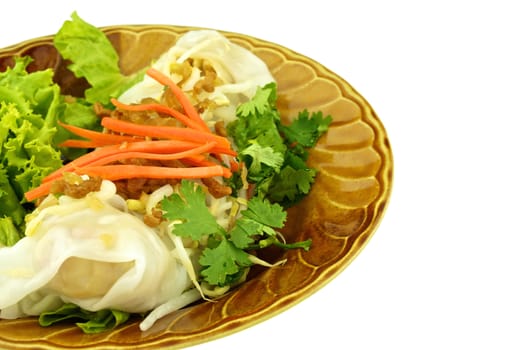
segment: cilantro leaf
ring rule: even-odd
[[[258,244],[260,248],[265,248],[269,246],[274,245],[279,247],[283,249],[303,249],[308,252],[312,243],[312,239],[307,239],[307,240],[290,243],[284,243],[280,241],[276,236],[270,236],[266,238],[259,241]]]
[[[227,131],[234,141],[240,151],[248,147],[252,144],[256,143],[263,147],[272,147],[275,151],[280,153],[285,152],[286,148],[282,138],[276,125],[280,120],[280,116],[276,107],[276,83],[270,83],[262,87],[258,87],[256,94],[252,99],[238,106],[236,114],[238,118],[227,125]]]
[[[164,212],[163,217],[170,220],[177,220],[182,222],[173,225],[172,233],[182,237],[189,237],[194,240],[198,240],[204,235],[214,234],[222,229],[217,223],[215,218],[210,212],[207,206],[204,192],[200,186],[195,186],[194,182],[187,180],[182,180],[180,187],[180,194],[175,193],[168,197],[165,197],[161,202],[161,206]]]
[[[257,143],[252,143],[251,145],[240,152],[240,155],[245,156],[251,156],[249,171],[250,176],[255,177],[262,171],[262,167],[264,164],[272,168],[275,172],[279,172],[282,165],[284,161],[284,153],[276,152],[271,146],[263,147]]]
[[[289,166],[286,166],[283,171],[274,178],[267,191],[267,195],[272,202],[281,202],[286,208],[296,203],[308,193],[309,193],[311,186],[315,180],[316,170],[308,168],[302,169],[295,169]]]
[[[323,113],[319,111],[311,114],[311,117],[307,110],[303,110],[298,115],[296,119],[288,126],[281,126],[280,130],[284,135],[287,140],[291,143],[298,143],[305,147],[313,147],[323,133],[327,131],[332,120],[331,116],[323,117]]]
[[[273,109],[263,114],[259,114],[244,116],[238,115],[238,118],[234,121],[228,124],[227,129],[228,133],[232,136],[235,143],[238,149],[242,150],[257,142],[263,147],[270,146],[278,152],[284,152],[286,149],[282,138],[276,126],[276,113]]]
[[[229,276],[236,275],[245,268],[254,265],[249,258],[249,254],[237,247],[229,240],[224,239],[214,248],[206,248],[203,252],[198,262],[205,268],[201,271],[201,275],[204,277],[205,281],[212,285],[223,286],[229,280]]]
[[[255,237],[267,235],[270,236],[276,236],[276,232],[273,228],[282,228],[286,220],[287,214],[279,204],[272,204],[268,200],[258,197],[254,197],[249,200],[247,210],[241,211],[242,217],[237,220],[235,225],[230,232],[230,240],[239,248],[245,249],[255,242]]]
[[[252,197],[248,203],[248,207],[246,210],[242,211],[242,215],[264,225],[273,227],[278,228],[282,228],[285,222],[287,214],[279,204],[273,204],[266,200],[259,197]]]
[[[255,236],[263,231],[263,226],[262,224],[250,219],[242,217],[237,220],[234,227],[230,230],[230,239],[234,244],[237,248],[245,249],[255,242]]]
[[[264,114],[268,109],[273,109],[277,98],[276,89],[276,83],[270,83],[262,87],[258,87],[253,98],[249,101],[245,103],[238,106],[236,113],[240,116],[246,116],[258,114]]]

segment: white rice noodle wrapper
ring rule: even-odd
[[[219,114],[227,122],[224,118],[234,118],[233,107],[236,107],[239,102],[243,102],[253,97],[257,87],[275,81],[266,64],[258,57],[250,51],[230,41],[219,32],[212,30],[197,30],[188,32],[179,38],[177,42],[153,64],[154,68],[173,78],[177,82],[181,80],[180,76],[172,75],[170,68],[173,63],[181,63],[190,58],[207,60],[214,68],[219,77],[225,84],[216,87],[215,91],[202,97],[206,97],[214,101],[221,106],[213,114]],[[149,97],[159,99],[163,92],[163,86],[147,75],[144,80],[131,88],[119,97],[120,101],[126,103],[138,103],[142,98]],[[189,81],[193,82],[182,86],[190,91],[196,80],[195,71]]]
[[[147,226],[139,219],[114,207],[110,203],[115,203],[115,184],[104,180],[101,191],[92,193],[81,199],[75,199],[65,196],[60,197],[59,204],[43,209],[28,225],[28,235],[11,247],[0,248],[0,303],[0,318],[15,318],[37,314],[55,309],[65,302],[72,302],[87,310],[93,311],[110,308],[131,312],[145,312],[178,298],[193,285],[185,269],[169,252],[174,247],[168,247],[153,229]]]

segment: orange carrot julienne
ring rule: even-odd
[[[206,127],[208,131],[209,130],[207,126],[188,98],[178,85],[168,76],[159,71],[154,68],[149,68],[145,73],[158,82],[170,88],[173,93],[181,104],[188,117]]]
[[[98,176],[111,181],[126,179],[137,178],[166,179],[203,178],[219,176],[223,176],[226,174],[224,170],[225,168],[219,165],[201,167],[179,168],[153,166],[131,165],[105,165],[101,166],[87,166],[75,172],[80,175],[85,174],[91,176]]]
[[[205,162],[207,158],[208,157],[206,157],[202,155],[196,155],[192,156],[189,156],[181,159],[181,161],[184,165],[191,166],[203,166],[214,165],[218,165],[217,163],[211,162],[209,161],[206,165]]]
[[[192,157],[186,157],[181,160],[183,164],[185,164],[189,166],[201,167],[214,166],[218,165],[217,163],[213,162],[208,159],[204,158]],[[226,167],[222,166],[223,170],[223,174],[222,176],[226,178],[230,178],[232,175],[232,171]]]
[[[187,157],[182,160],[182,161],[185,165],[190,166],[211,166],[218,165],[218,163],[209,160],[209,159],[203,157],[197,158],[199,157]]]
[[[137,137],[112,134],[109,134],[82,128],[76,126],[63,123],[59,121],[58,124],[67,130],[76,135],[90,140],[96,143],[101,145],[108,144],[112,144],[124,142],[131,142],[139,140]]]
[[[158,138],[176,139],[189,141],[202,142],[217,142],[218,146],[230,149],[230,141],[224,137],[214,134],[188,128],[184,128],[165,126],[141,125],[108,117],[103,117],[100,124],[109,130],[130,135],[151,137]]]
[[[230,160],[229,164],[232,171],[237,172],[238,172],[240,168],[240,163],[233,159],[230,159]]]
[[[162,140],[157,141],[140,141],[131,143],[116,145],[111,145],[100,148],[85,154],[68,163],[54,172],[46,176],[41,182],[47,182],[59,178],[63,173],[86,166],[93,162],[112,154],[130,152],[142,152],[159,153],[163,154],[180,152],[195,148],[200,146],[200,144],[186,141]]]
[[[120,142],[116,142],[110,143],[106,141],[83,140],[71,139],[64,141],[58,145],[59,147],[72,148],[96,148],[115,145],[117,144],[121,144],[137,142],[146,141],[145,138],[133,137],[127,141],[125,140]]]
[[[26,192],[25,193],[24,195],[27,201],[32,201],[38,198],[42,197],[46,195],[50,192],[53,182],[52,181],[44,183],[41,183],[41,185]]]
[[[208,127],[196,122],[180,112],[168,106],[161,104],[157,103],[141,104],[131,105],[125,104],[121,102],[114,98],[112,98],[111,101],[114,106],[123,110],[134,111],[146,111],[150,110],[169,115],[177,119],[187,126],[194,129],[205,131],[209,131]]]
[[[94,141],[88,140],[83,140],[69,139],[59,144],[59,147],[72,148],[96,148],[107,145],[103,142]]]
[[[161,154],[157,153],[141,152],[118,152],[109,155],[105,157],[100,158],[90,163],[88,166],[98,166],[108,164],[117,161],[127,159],[134,159],[132,158],[140,159],[163,160],[174,160],[181,159],[201,154],[207,152],[212,149],[216,145],[213,143],[209,143],[184,151],[176,153],[165,153]]]

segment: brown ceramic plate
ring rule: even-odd
[[[392,185],[393,161],[389,142],[382,124],[369,104],[351,85],[319,63],[279,45],[236,33],[222,32],[231,40],[249,49],[266,62],[278,83],[278,106],[285,119],[292,117],[305,108],[332,115],[334,121],[328,132],[312,151],[310,161],[320,172],[310,195],[297,206],[290,210],[284,233],[288,241],[313,239],[311,251],[268,251],[266,258],[273,260],[287,258],[287,263],[278,268],[254,270],[249,281],[216,302],[204,302],[195,304],[165,317],[144,333],[139,330],[137,320],[113,331],[97,335],[83,335],[75,326],[65,325],[41,328],[35,318],[0,321],[0,348],[87,348],[98,349],[184,347],[204,342],[241,330],[282,312],[310,295],[327,283],[346,267],[360,252],[378,225],[386,208]],[[171,26],[113,26],[103,28],[119,53],[123,72],[130,73],[146,65],[172,45],[186,31],[199,28]],[[66,93],[80,94],[87,85],[70,75],[51,43],[53,38],[49,36],[28,41],[0,50],[0,72],[12,63],[12,55],[31,55],[35,59],[31,69],[53,68],[56,72],[56,80]]]

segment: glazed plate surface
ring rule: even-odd
[[[291,242],[311,238],[313,242],[311,250],[267,251],[263,257],[271,261],[287,258],[287,263],[279,267],[268,269],[253,269],[248,281],[216,302],[200,302],[166,316],[147,331],[140,332],[137,318],[113,331],[95,335],[85,335],[74,325],[63,325],[41,328],[35,318],[12,320],[0,320],[0,348],[32,349],[81,348],[99,349],[184,347],[201,343],[239,331],[284,311],[309,296],[330,281],[358,255],[378,226],[388,203],[392,184],[393,163],[390,145],[383,125],[368,102],[347,82],[321,64],[280,45],[237,33],[221,32],[232,41],[252,51],[266,63],[277,81],[279,110],[286,120],[296,116],[300,110],[321,111],[334,117],[329,130],[311,152],[310,164],[319,171],[311,193],[298,205],[290,209],[284,235]],[[139,26],[115,26],[103,28],[120,55],[122,73],[131,73],[147,65],[176,42],[179,36],[188,31],[201,28],[173,26]],[[87,86],[85,82],[77,79],[70,73],[52,45],[52,36],[31,40],[0,50],[0,72],[13,63],[13,55],[31,55],[34,59],[30,69],[54,68],[55,78],[65,93],[80,95]]]

